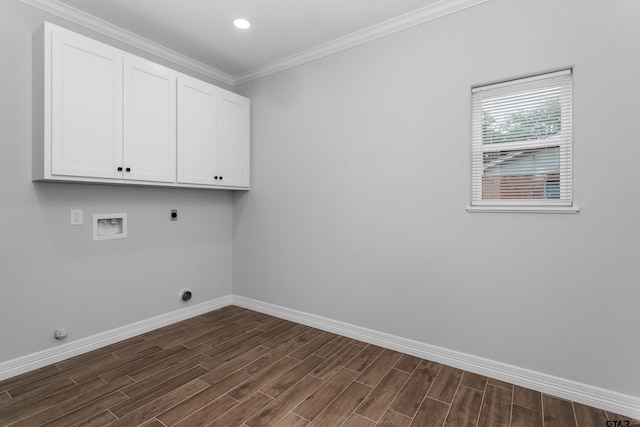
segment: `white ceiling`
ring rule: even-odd
[[[211,69],[216,77],[233,84],[328,54],[482,2],[487,0],[22,0],[49,11],[54,10],[64,17],[73,16],[75,21],[86,20],[99,27],[115,26],[117,35],[132,33],[141,40],[164,47],[194,60]],[[252,21],[252,28],[244,31],[233,28],[232,21],[240,16]]]

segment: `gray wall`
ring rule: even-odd
[[[195,304],[231,294],[232,219],[232,193],[217,191],[45,183],[32,183],[31,178],[31,37],[45,19],[74,30],[79,28],[15,0],[0,0],[0,139],[0,201],[2,208],[0,222],[0,363],[59,345],[53,338],[53,331],[61,324],[69,325],[69,342],[186,307],[178,301],[178,291],[187,287],[193,290]],[[95,213],[128,213],[128,239],[92,242],[91,216]],[[71,227],[69,223],[71,208],[84,209],[84,225]],[[178,222],[169,222],[169,210],[177,207],[180,216]],[[84,31],[87,35],[104,40],[100,36]]]
[[[634,0],[497,0],[242,86],[239,91],[252,98],[252,192],[233,195],[229,192],[43,183],[31,183],[31,34],[46,20],[106,40],[15,0],[1,0],[0,5],[0,199],[2,208],[0,234],[0,362],[56,346],[51,333],[61,323],[69,324],[72,341],[185,307],[176,298],[179,289],[191,287],[199,303],[232,293],[640,397],[640,371],[637,367],[640,290],[637,278],[640,272],[640,181],[636,176],[640,129],[640,57],[636,54],[640,35],[640,3]],[[577,215],[469,214],[470,86],[570,66],[574,67],[575,200],[582,208]],[[92,243],[88,220],[93,213],[128,212],[129,239]],[[84,208],[85,226],[69,227],[69,209]],[[180,209],[180,221],[171,224],[166,218],[170,208]]]
[[[252,99],[252,192],[236,195],[234,210],[234,294],[259,300],[631,395],[640,396],[639,342],[640,318],[640,180],[637,176],[640,153],[640,55],[640,2],[633,0],[493,0],[479,6],[241,86],[238,90]],[[576,215],[466,213],[470,197],[470,86],[568,67],[574,67],[574,194],[581,211]]]

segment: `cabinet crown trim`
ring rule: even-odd
[[[229,85],[235,86],[273,74],[368,42],[484,3],[490,0],[442,0],[411,12],[317,46],[278,60],[266,65],[234,75],[228,74],[158,44],[124,29],[79,10],[54,0],[20,0],[22,2],[83,26],[137,48],[141,49]]]
[[[227,85],[234,86],[236,81],[233,76],[152,41],[108,22],[65,4],[54,0],[19,0],[24,3],[72,22],[126,44],[172,62],[177,65],[183,66]]]

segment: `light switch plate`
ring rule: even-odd
[[[70,225],[82,225],[83,223],[83,210],[81,209],[72,209],[70,212]]]

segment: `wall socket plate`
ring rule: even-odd
[[[170,216],[170,220],[173,221],[177,221],[178,219],[178,214],[177,209],[171,209]]]
[[[83,223],[83,210],[81,209],[71,209],[70,214],[70,225],[82,225]]]

